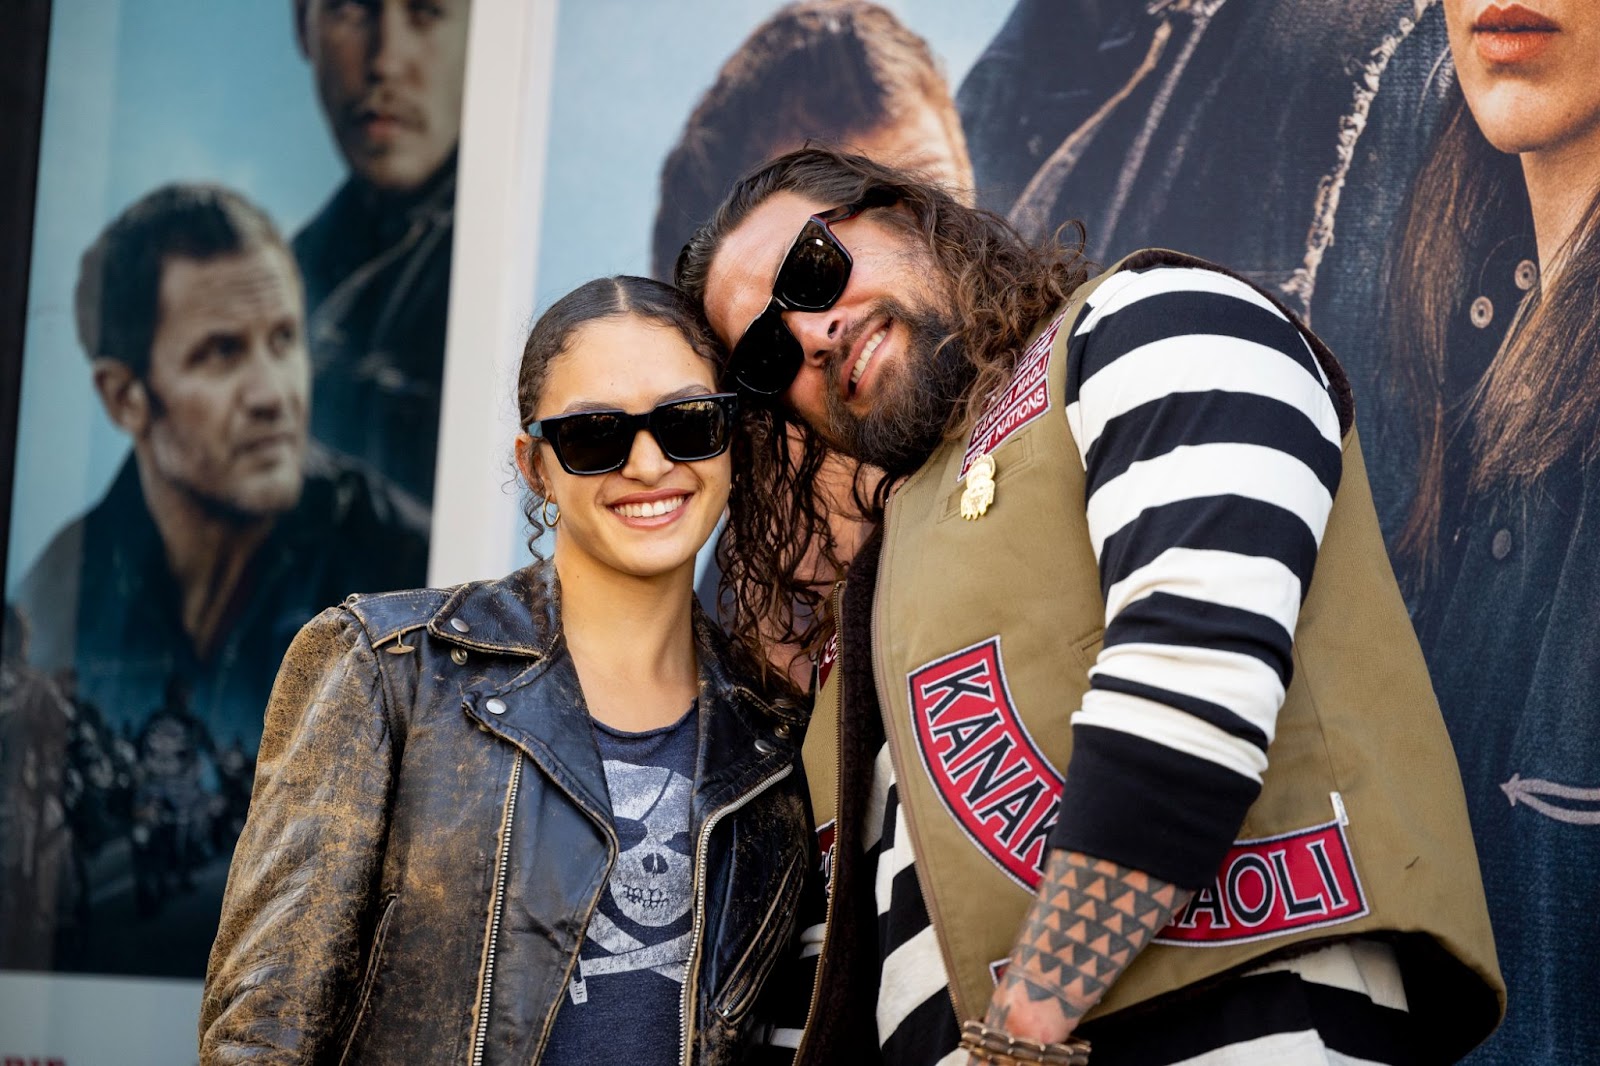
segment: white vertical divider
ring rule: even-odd
[[[514,382],[522,344],[532,319],[558,0],[474,0],[464,97],[447,336],[428,572],[429,583],[436,586],[498,576],[512,567],[517,556],[517,492],[509,489],[515,422]]]

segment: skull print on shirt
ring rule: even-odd
[[[690,905],[691,869],[688,841],[688,812],[691,784],[684,776],[664,767],[638,766],[613,759],[603,762],[611,798],[620,851],[610,878],[610,893],[626,917],[641,925],[660,928],[685,915]]]
[[[691,906],[692,866],[689,842],[690,780],[669,766],[643,765],[610,758],[603,760],[619,851],[599,907],[591,916],[573,993],[585,998],[606,992],[589,988],[590,978],[650,971],[678,984],[683,983],[691,938],[689,911]]]
[[[621,731],[596,720],[592,723],[610,800],[610,820],[618,844],[615,859],[590,915],[577,960],[540,1061],[548,1066],[577,1066],[595,1061],[596,1044],[614,1040],[617,1031],[677,1035],[693,935],[692,782],[698,750],[698,716],[693,705],[672,725],[639,733]],[[676,1066],[681,1051],[677,1039],[639,1039],[627,1061],[638,1066]]]

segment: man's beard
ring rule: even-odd
[[[877,399],[865,417],[851,412],[837,389],[827,389],[828,436],[840,451],[885,470],[892,478],[907,475],[918,469],[941,443],[952,412],[975,379],[976,369],[969,361],[953,322],[931,311],[913,311],[893,300],[885,300],[877,307],[908,333],[904,357],[878,369]]]

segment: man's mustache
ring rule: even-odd
[[[421,130],[425,124],[423,108],[414,103],[399,97],[391,90],[376,90],[368,94],[346,109],[347,116],[356,123],[364,122],[372,118],[381,118],[393,121],[406,128]]]

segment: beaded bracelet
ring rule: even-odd
[[[1002,1029],[991,1027],[980,1021],[968,1021],[963,1024],[961,1045],[974,1059],[992,1066],[1088,1066],[1090,1046],[1087,1041],[1074,1038],[1065,1043],[1050,1044],[1014,1036]]]

